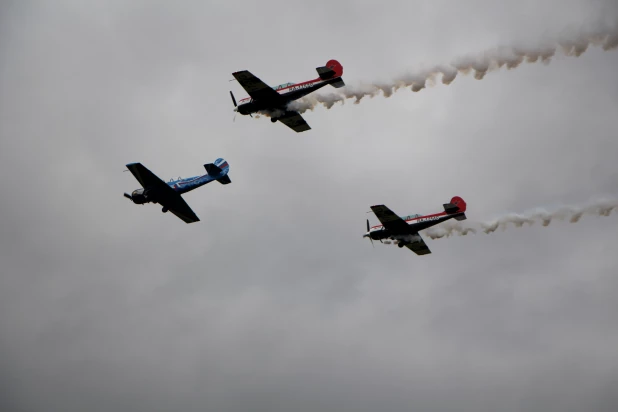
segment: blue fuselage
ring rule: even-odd
[[[182,201],[181,195],[216,180],[225,185],[232,182],[228,175],[229,169],[229,165],[226,160],[222,158],[217,158],[214,163],[203,164],[207,174],[186,178],[180,178],[166,182],[160,179],[140,163],[131,163],[126,166],[140,183],[144,187],[134,190],[131,194],[125,193],[124,195],[136,204],[155,203],[160,203],[164,205],[163,211],[172,210],[178,210],[178,207],[187,209],[191,209]],[[186,217],[190,222],[197,218],[191,211],[192,216]]]
[[[202,186],[223,176],[223,172],[219,175],[212,176],[208,174],[188,178],[180,179],[173,181],[167,182],[168,185],[178,193],[181,194],[188,192]]]

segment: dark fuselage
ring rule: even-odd
[[[340,80],[339,78],[323,80],[319,78],[307,82],[295,84],[281,89],[275,89],[281,98],[277,103],[269,100],[256,100],[251,98],[247,98],[240,100],[238,106],[234,109],[243,116],[262,111],[275,111],[279,110],[283,112],[287,111],[287,105],[291,102],[307,95],[325,86]]]
[[[418,232],[443,222],[461,215],[462,213],[457,213],[448,215],[434,216],[420,217],[408,223],[408,229],[404,232],[396,232],[386,229],[382,226],[372,227],[368,234],[373,240],[379,240],[414,234],[418,233]]]

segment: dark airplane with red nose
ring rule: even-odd
[[[250,96],[237,102],[232,92],[230,93],[235,107],[234,111],[244,115],[250,115],[257,112],[267,112],[273,123],[279,121],[297,132],[302,132],[311,129],[301,115],[296,111],[287,109],[289,103],[328,85],[338,88],[346,86],[342,79],[343,67],[337,60],[329,60],[325,66],[316,68],[319,78],[299,83],[286,83],[272,88],[248,71],[240,71],[232,74]]]
[[[368,237],[371,241],[376,240],[390,239],[397,241],[400,248],[405,247],[419,255],[423,255],[431,253],[429,249],[418,232],[453,218],[459,221],[466,219],[466,203],[461,197],[455,196],[450,202],[443,205],[444,212],[423,216],[419,214],[415,214],[399,217],[387,207],[383,205],[370,206],[373,211],[382,224],[371,227],[367,219],[367,231],[363,237]]]

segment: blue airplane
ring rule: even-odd
[[[183,199],[181,195],[215,180],[224,185],[232,182],[228,176],[229,166],[227,161],[221,158],[217,158],[214,163],[209,163],[204,165],[207,173],[205,175],[182,179],[172,180],[167,183],[160,179],[140,163],[132,163],[125,165],[144,188],[134,190],[131,195],[124,193],[124,196],[131,200],[136,204],[155,203],[161,204],[163,213],[170,211],[186,223],[192,223],[200,220]]]

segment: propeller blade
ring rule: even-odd
[[[366,222],[367,228],[367,235],[369,238],[371,242],[373,248],[375,248],[375,244],[374,246],[373,240],[369,232],[370,232],[370,224],[368,218]]]
[[[233,94],[231,90],[230,93],[234,106],[237,107],[237,103]]]
[[[126,193],[124,193],[124,197],[128,198],[128,199],[132,200],[132,199],[131,195],[130,195]]]

